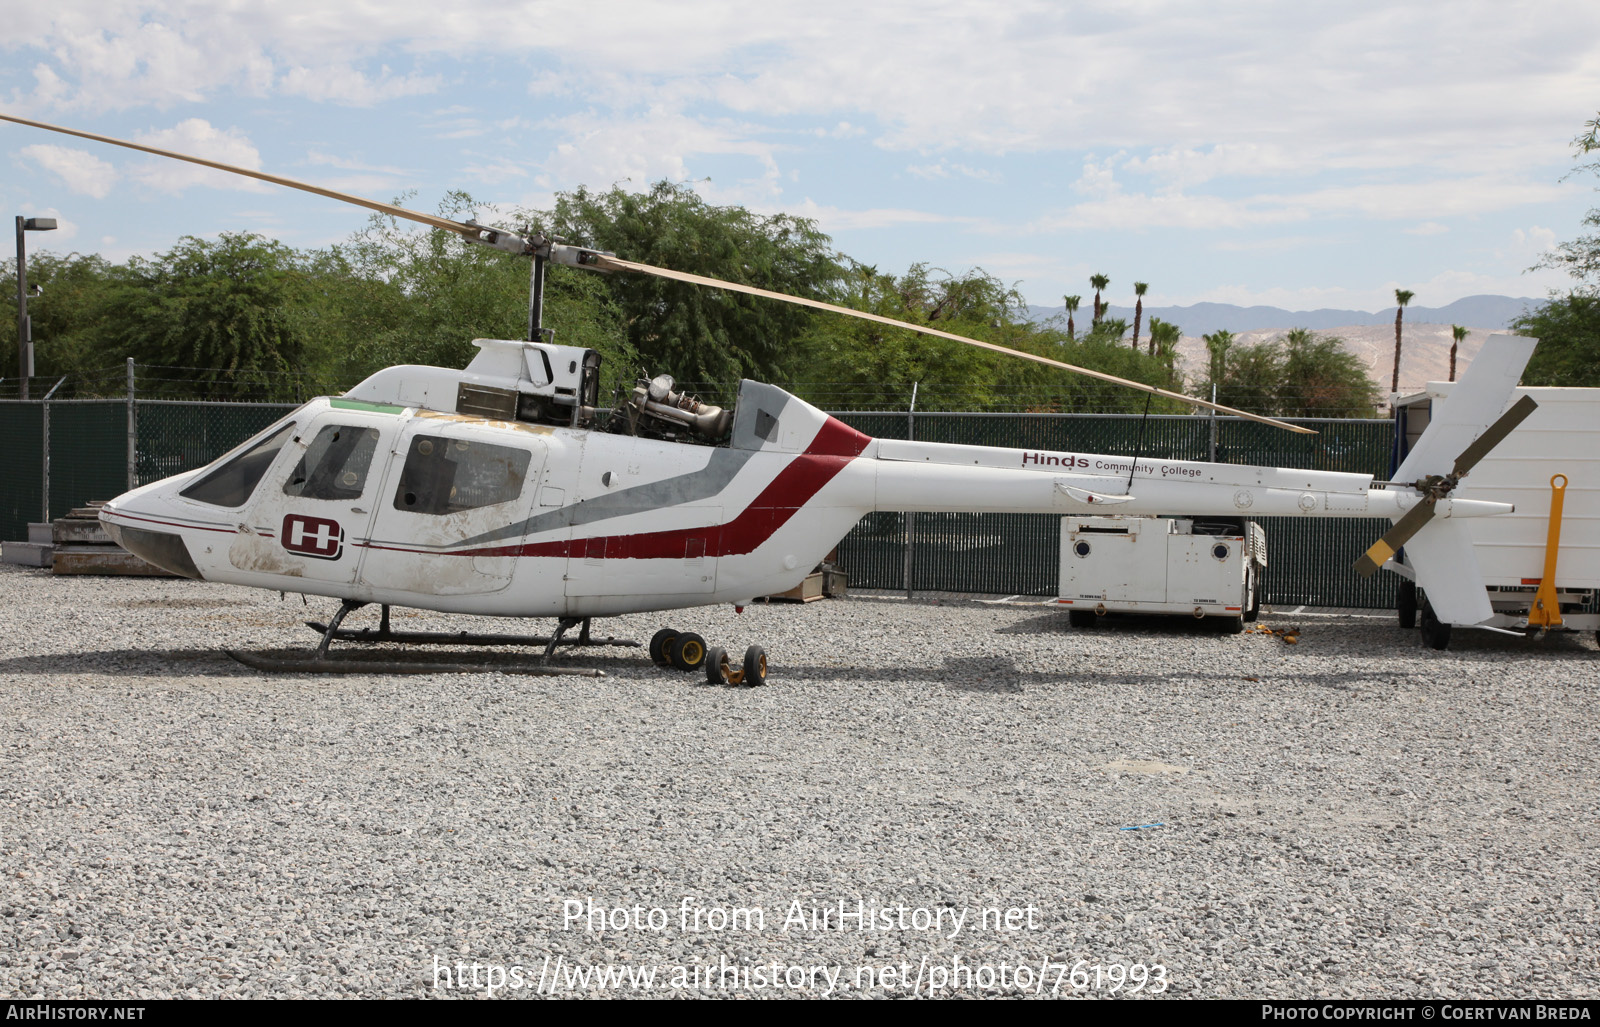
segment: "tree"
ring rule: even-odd
[[[1234,344],[1234,334],[1226,330],[1218,330],[1217,332],[1201,335],[1209,355],[1208,384],[1220,384],[1224,379],[1226,372],[1226,360],[1227,354]]]
[[[1101,293],[1109,284],[1109,278],[1102,274],[1095,274],[1090,277],[1091,284],[1095,292],[1092,320],[1092,324],[1098,324],[1102,318],[1104,312],[1101,300]]]
[[[1148,284],[1143,282],[1134,282],[1134,288],[1136,295],[1136,306],[1133,327],[1132,347],[1138,348],[1142,317],[1142,299],[1148,288]],[[1149,355],[1154,355],[1155,349],[1155,344],[1153,336],[1149,348]]]
[[[1068,341],[1075,341],[1075,327],[1073,316],[1081,302],[1081,296],[1075,295],[1069,295],[1064,297],[1067,320]]]
[[[28,301],[36,350],[36,375],[57,376],[104,368],[121,363],[127,355],[110,345],[103,332],[105,305],[116,282],[117,268],[97,254],[56,255],[46,250],[28,255],[27,277],[30,290],[39,290]],[[8,367],[5,376],[14,375],[17,350],[15,317],[0,318],[0,367]],[[10,282],[16,281],[15,260],[0,262],[0,279]]]
[[[1539,261],[1534,267],[1548,267],[1564,269],[1584,287],[1600,286],[1600,235],[1590,234],[1562,244]],[[1600,115],[1584,124],[1585,131],[1573,140],[1572,144],[1580,159],[1600,150]],[[1591,208],[1581,223],[1588,228],[1600,228],[1600,208]],[[1600,173],[1600,160],[1577,164],[1567,177],[1582,171]]]
[[[1524,372],[1521,383],[1529,385],[1600,387],[1600,234],[1587,234],[1558,247],[1534,266],[1564,268],[1579,284],[1568,296],[1552,296],[1547,302],[1517,319],[1511,326],[1517,331],[1541,339]],[[1600,151],[1600,115],[1584,124],[1585,131],[1572,141],[1580,159]],[[1600,208],[1590,208],[1582,223],[1586,228],[1600,228]],[[1600,173],[1600,159],[1577,165],[1569,175],[1582,171]]]
[[[1151,354],[1170,368],[1175,366],[1178,344],[1181,338],[1181,329],[1177,324],[1168,322],[1153,316],[1150,323]]]
[[[1402,336],[1403,310],[1413,297],[1413,292],[1397,289],[1395,293],[1397,304],[1397,309],[1395,323],[1395,341],[1394,362],[1391,385],[1391,392],[1398,392],[1398,380],[1402,351]]]
[[[1022,371],[1010,366],[1021,361],[964,344],[845,316],[824,314],[816,319],[796,346],[808,355],[803,380],[791,385],[802,397],[828,408],[852,402],[902,404],[909,401],[910,383],[919,383],[918,409],[975,409],[994,403],[998,383]],[[1021,319],[1022,296],[978,268],[960,277],[917,263],[900,277],[881,273],[876,267],[853,263],[843,282],[841,305],[915,324],[933,325],[952,333],[1016,347],[1020,338],[1040,330]],[[817,392],[818,383],[850,386],[849,394]]]
[[[1552,299],[1515,320],[1511,327],[1520,334],[1537,337],[1540,341],[1522,376],[1521,384],[1534,386],[1600,387],[1600,297],[1588,291],[1581,291]]]
[[[1458,345],[1468,336],[1468,329],[1458,325],[1452,325],[1453,344],[1450,350],[1449,381],[1454,382],[1456,375]]]
[[[1371,378],[1363,361],[1345,348],[1343,341],[1336,337],[1315,335],[1307,329],[1299,328],[1287,333],[1282,340],[1284,361],[1281,381],[1277,389],[1280,413],[1287,416],[1375,417],[1378,409],[1377,385]]]
[[[1235,345],[1231,333],[1221,332],[1204,337],[1213,356],[1213,381],[1217,386],[1217,402],[1269,416],[1371,417],[1377,414],[1377,388],[1360,359],[1345,349],[1342,340],[1297,328],[1279,338],[1251,345]],[[1201,384],[1196,392],[1206,399],[1211,382]]]
[[[615,188],[600,194],[583,189],[558,195],[554,214],[540,220],[564,240],[623,254],[631,260],[818,299],[833,299],[842,285],[846,271],[813,221],[784,214],[762,216],[739,207],[711,207],[688,186],[662,181],[642,195]],[[815,313],[797,305],[641,274],[615,274],[605,279],[613,300],[622,312],[629,343],[652,370],[669,370],[681,378],[724,382],[746,376],[782,378],[807,366],[798,342],[811,328]]]
[[[238,396],[263,398],[282,395],[281,383],[304,370],[308,338],[299,311],[307,296],[301,258],[286,245],[248,233],[225,233],[216,241],[184,236],[173,249],[152,259],[134,257],[122,271],[106,302],[104,329],[114,348],[144,363],[194,369],[194,379],[215,386],[226,386]]]

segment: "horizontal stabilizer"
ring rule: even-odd
[[[1058,480],[1055,488],[1076,502],[1096,506],[1105,506],[1121,504],[1129,502],[1135,497],[1131,495],[1109,495],[1093,492]]]

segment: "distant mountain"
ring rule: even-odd
[[[1298,327],[1321,331],[1349,326],[1373,326],[1394,323],[1395,307],[1375,312],[1329,309],[1296,312],[1269,306],[1243,307],[1229,304],[1201,303],[1188,306],[1167,307],[1145,306],[1143,326],[1147,329],[1151,316],[1179,325],[1184,336],[1197,336],[1225,329],[1233,332],[1284,331]],[[1407,323],[1458,324],[1483,328],[1502,329],[1528,309],[1540,305],[1542,300],[1491,295],[1468,296],[1441,308],[1407,306],[1405,318]],[[1044,307],[1029,305],[1030,320],[1042,321],[1065,312],[1064,306]],[[1091,319],[1092,296],[1087,296],[1074,317],[1080,330],[1086,329]],[[1105,316],[1125,319],[1132,325],[1134,308],[1110,305]]]

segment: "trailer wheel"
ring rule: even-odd
[[[1248,573],[1247,585],[1248,603],[1243,621],[1252,623],[1258,620],[1262,601],[1263,579],[1264,575],[1252,564]]]
[[[1424,645],[1435,650],[1445,650],[1449,645],[1451,634],[1451,625],[1440,622],[1424,596],[1420,606],[1419,615],[1422,640]]]
[[[1237,616],[1221,618],[1221,629],[1224,634],[1238,634],[1243,632],[1244,628],[1244,616]]]
[[[1418,609],[1416,582],[1408,580],[1402,580],[1398,586],[1397,599],[1398,622],[1401,629],[1411,629],[1415,627]]]
[[[1068,611],[1068,617],[1069,625],[1074,628],[1093,628],[1097,619],[1095,613],[1091,610],[1072,609]]]

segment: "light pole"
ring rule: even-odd
[[[34,373],[31,322],[27,312],[26,258],[25,253],[25,232],[53,230],[57,228],[57,219],[40,217],[28,218],[18,215],[16,221],[17,257],[18,335],[19,374],[21,384],[20,397],[25,400],[29,398],[29,381]]]

